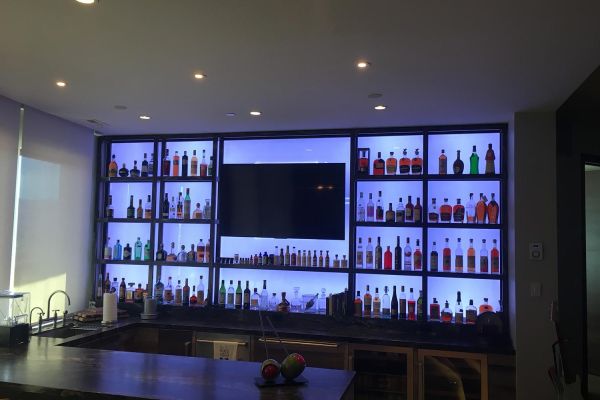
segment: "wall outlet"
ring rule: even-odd
[[[536,243],[534,242],[529,244],[529,259],[539,261],[543,260],[543,244],[541,243]]]

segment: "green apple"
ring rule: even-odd
[[[288,380],[291,380],[299,376],[304,370],[306,366],[305,360],[303,356],[297,353],[292,353],[287,356],[283,361],[281,365],[281,372],[282,376]]]

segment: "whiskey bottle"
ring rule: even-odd
[[[152,219],[152,208],[151,195],[148,195],[147,197],[147,201],[144,208],[144,219]]]
[[[210,156],[209,159],[209,163],[207,167],[207,177],[209,177],[213,176],[214,169],[213,156]]]
[[[480,199],[477,203],[475,208],[476,214],[476,219],[478,224],[484,224],[486,221],[487,207],[486,203],[487,199],[483,194],[484,193],[480,193]]]
[[[181,176],[183,177],[187,177],[188,175],[188,158],[187,151],[184,151],[184,155],[182,156],[181,163]]]
[[[402,249],[400,245],[400,236],[397,236],[397,240],[394,253],[394,270],[400,270],[402,269],[401,264],[402,266]]]
[[[189,220],[191,216],[191,199],[189,193],[189,188],[186,188],[186,195],[184,199],[183,214],[184,219]]]
[[[424,321],[423,301],[423,297],[422,290],[419,290],[419,296],[417,300],[417,320],[420,321]]]
[[[268,310],[268,292],[266,288],[266,280],[263,280],[263,288],[260,297],[259,309],[264,311]]]
[[[410,245],[410,239],[408,236],[406,239],[406,245],[404,249],[404,270],[407,271],[411,271],[412,269],[412,249]]]
[[[107,240],[103,250],[103,259],[106,260],[112,260],[113,258],[113,251],[112,247],[110,243],[110,237],[107,237]]]
[[[301,259],[301,266],[305,267],[308,266],[307,263],[307,257],[306,250],[303,250],[302,256]],[[325,263],[328,264],[328,262]],[[327,256],[326,259],[328,258]]]
[[[131,248],[129,243],[127,243],[123,251],[123,260],[131,260],[132,254],[132,248]]]
[[[422,253],[420,247],[420,241],[418,238],[416,241],[416,246],[415,250],[413,254],[414,261],[413,266],[415,271],[421,271],[422,269]]]
[[[481,314],[485,312],[493,312],[493,308],[488,302],[488,298],[484,298],[484,302],[479,306],[479,314]]]
[[[323,251],[321,250],[319,255],[318,264],[318,265],[320,268],[324,267],[324,262]]]
[[[384,212],[382,204],[382,198],[381,200],[382,194],[382,193],[380,190],[378,193],[378,197],[376,209],[376,221],[379,222],[383,222],[384,220]]]
[[[395,221],[400,223],[404,223],[405,221],[405,209],[404,205],[402,201],[402,197],[400,197],[398,203],[396,207],[396,212]]]
[[[172,304],[173,300],[173,298],[172,277],[169,276],[168,279],[167,284],[164,289],[164,296],[163,294],[165,304]]]
[[[150,261],[152,258],[152,254],[150,240],[147,240],[146,244],[144,246],[144,261]]]
[[[358,169],[357,174],[360,176],[365,176],[369,175],[369,161],[367,157],[366,156],[366,151],[361,151],[358,160]]]
[[[255,310],[255,311],[259,309],[259,306],[260,296],[258,295],[257,288],[254,288],[254,290],[250,300],[250,310]]]
[[[198,159],[196,154],[196,150],[193,150],[193,154],[191,160],[190,176],[195,177],[198,175]]]
[[[482,239],[482,246],[480,250],[480,273],[485,273],[485,274],[489,273],[488,258],[488,252],[486,248],[486,239]]]
[[[126,165],[124,162],[121,169],[119,169],[119,176],[125,178],[123,177],[128,177],[129,173],[129,171],[126,167]]]
[[[360,269],[364,268],[364,255],[363,251],[362,238],[358,238],[358,243],[356,253],[356,264],[355,268]]]
[[[277,244],[275,247],[275,250],[273,254],[273,265],[279,265],[279,247]],[[310,252],[309,250],[309,254],[310,256]]]
[[[380,237],[377,237],[377,244],[375,248],[375,269],[381,270],[382,268],[382,249],[380,241]]]
[[[472,325],[476,324],[477,318],[477,310],[473,303],[473,299],[470,299],[469,304],[466,309],[466,324]]]
[[[172,175],[176,177],[180,176],[180,157],[177,150],[175,153],[173,157],[173,160],[172,165],[173,163]]]
[[[498,222],[498,218],[499,208],[498,204],[495,200],[495,195],[493,192],[491,195],[491,200],[488,204],[487,207],[487,211],[488,223],[491,224],[497,224]]]
[[[199,241],[196,247],[196,260],[198,263],[202,263],[205,262],[205,246],[202,239],[199,239]]]
[[[107,271],[106,273],[106,278],[104,281],[104,293],[110,293],[111,287],[110,275]]]
[[[414,207],[412,203],[411,197],[409,194],[407,203],[405,209],[405,222],[414,222]]]
[[[344,254],[342,259],[341,262],[341,268],[348,268],[348,261],[345,254]]]
[[[297,260],[296,249],[294,245],[292,251],[292,252],[290,256],[290,266],[297,266]]]
[[[449,239],[445,237],[445,246],[443,249],[443,272],[451,272],[451,250],[449,247]]]
[[[169,219],[176,219],[177,217],[177,206],[173,195],[172,198],[170,205],[169,212]]]
[[[134,245],[134,259],[139,261],[140,260],[142,259],[142,255],[143,245],[140,239],[140,237],[138,237],[137,240]]]
[[[203,274],[202,276],[201,274],[200,279],[197,289],[197,294],[198,304],[200,305],[204,305],[205,299],[205,290],[203,280]]]
[[[235,302],[234,304],[235,298],[235,291],[233,285],[233,280],[230,280],[230,283],[228,289],[227,288],[226,307],[228,309],[233,309],[235,306]]]
[[[113,255],[113,260],[120,260],[122,259],[123,249],[122,244],[121,246],[120,240],[117,240],[116,244],[114,245],[113,250],[112,257]]]
[[[325,268],[329,268],[330,266],[330,261],[329,252],[330,251],[326,250],[325,261]]]
[[[136,218],[139,219],[143,219],[144,215],[144,209],[142,205],[142,199],[139,199],[138,206],[136,210]]]
[[[372,193],[369,193],[369,199],[367,203],[367,221],[371,222],[374,221],[375,217],[375,212],[374,205],[372,201]]]
[[[390,152],[390,156],[389,157],[386,161],[386,174],[389,175],[395,175],[397,170],[397,161],[395,157],[394,156],[394,152]]]
[[[154,297],[157,301],[158,304],[162,304],[163,302],[164,285],[161,281],[160,275],[157,275],[157,283],[155,284],[154,291]]]
[[[368,286],[367,284],[365,293],[363,299],[363,317],[367,318],[371,318],[372,304],[372,297],[369,290],[369,284]]]
[[[416,312],[415,307],[416,309],[416,303],[414,297],[413,288],[410,288],[409,293],[409,295],[407,303],[407,319],[412,321],[416,320]]]
[[[242,309],[243,305],[243,292],[241,286],[241,282],[242,281],[238,280],[238,284],[235,293],[235,308],[238,309]]]
[[[202,219],[203,217],[202,209],[200,207],[200,203],[196,203],[196,207],[194,211],[193,212],[192,218],[195,219]]]
[[[188,278],[185,278],[185,283],[182,289],[182,305],[185,306],[189,306],[190,304],[190,289],[188,281]]]
[[[402,284],[399,299],[399,318],[402,319],[407,319],[407,300],[404,288]]]
[[[162,243],[161,243],[157,252],[156,253],[156,261],[165,261],[167,256],[166,252]]]
[[[389,203],[389,207],[385,214],[385,222],[391,222],[391,223],[395,222],[395,212],[392,207],[392,203]]]
[[[210,201],[209,199],[205,199],[205,203],[203,211],[204,218],[207,219],[211,219],[212,217],[212,215]]]
[[[362,317],[362,306],[363,308],[362,301],[360,291],[357,291],[356,296],[353,303],[354,305],[354,317]]]
[[[458,175],[462,175],[464,170],[464,164],[462,160],[460,158],[460,150],[457,150],[457,157],[453,164],[453,173]]]
[[[373,248],[371,243],[371,239],[369,236],[368,241],[366,248],[366,268],[369,269],[373,269]]]
[[[432,272],[437,272],[438,270],[438,253],[436,248],[436,244],[435,240],[432,244],[432,249],[430,254],[430,258],[429,269]]]
[[[117,177],[118,171],[118,165],[116,161],[115,155],[113,154],[110,162],[108,166],[108,177]]]
[[[438,174],[442,175],[446,175],[447,173],[447,156],[445,155],[445,151],[443,148],[439,157],[438,172]]]
[[[461,199],[457,197],[456,203],[453,208],[452,210],[453,218],[453,222],[456,223],[463,223],[464,221],[465,212],[465,208],[461,203]]]
[[[207,175],[207,171],[208,167],[206,161],[206,154],[205,156],[206,151],[203,149],[202,153],[202,157],[200,165],[200,176],[202,177],[206,177]]]
[[[373,175],[384,175],[385,171],[385,163],[383,159],[381,157],[381,152],[377,152],[377,159],[374,160],[373,165]]]
[[[148,162],[148,176],[154,176],[154,170],[155,166],[154,165],[154,153],[151,153],[151,156],[149,161]]]
[[[340,260],[338,258],[338,254],[335,254],[334,257],[335,257],[333,261],[333,268],[340,268]]]
[[[422,166],[423,162],[421,157],[419,155],[419,148],[415,149],[415,155],[411,161],[411,173],[414,175],[421,174],[422,172]]]
[[[479,157],[476,152],[476,147],[474,144],[473,149],[473,151],[470,157],[470,174],[479,174]]]
[[[399,163],[399,171],[400,175],[406,175],[410,173],[411,165],[410,159],[407,156],[407,149],[403,149],[403,156],[400,158]]]
[[[280,312],[288,313],[290,310],[290,304],[288,300],[286,298],[286,292],[282,292],[281,295],[281,301],[277,306],[277,311]]]
[[[413,217],[414,223],[419,224],[422,222],[422,215],[423,215],[421,202],[420,201],[420,197],[417,197],[417,200],[413,210]]]
[[[492,149],[492,145],[493,144],[489,143],[485,158],[486,163],[485,166],[485,174],[491,175],[495,174],[495,166],[494,162],[496,157],[495,156],[494,150]]]
[[[147,159],[147,153],[144,153],[144,157],[141,166],[141,176],[144,177],[148,177],[149,173],[148,172],[149,165]]]
[[[493,247],[490,253],[491,263],[491,273],[494,274],[499,274],[500,272],[499,257],[499,252],[496,245],[497,245],[497,240],[493,238]]]
[[[133,195],[131,195],[130,198],[130,203],[128,209],[127,207],[127,212],[126,214],[128,219],[136,218],[135,217],[135,209],[133,203]]]
[[[137,160],[134,160],[134,167],[131,169],[130,173],[130,177],[135,178],[139,178],[140,176],[140,171],[138,168],[137,164]]]
[[[181,284],[181,280],[178,280],[178,282],[175,288],[175,305],[181,306],[183,303],[183,290]]]
[[[171,244],[170,251],[171,252],[167,254],[166,261],[172,262],[177,261],[177,256],[175,253],[175,245],[173,241]]]
[[[452,208],[448,203],[448,199],[444,197],[444,201],[440,208],[440,222],[444,223],[448,223],[451,222],[452,214]]]
[[[190,246],[190,251],[187,252],[186,259],[187,262],[196,262],[197,258],[196,259],[197,253],[195,249],[194,250],[194,245],[193,242]]]
[[[381,301],[382,309],[381,317],[384,319],[391,319],[391,310],[390,299],[388,293],[388,286],[384,286],[384,294]]]
[[[112,195],[108,195],[108,200],[105,213],[105,217],[108,218],[114,218],[114,209],[112,205]]]
[[[454,323],[457,324],[463,324],[464,320],[464,312],[463,307],[461,301],[461,293],[459,290],[457,293],[457,298],[455,307],[454,318]]]
[[[189,301],[189,305],[192,306],[196,306],[198,302],[197,299],[196,293],[196,289],[195,285],[193,285]]]
[[[314,267],[318,267],[318,261],[317,252],[318,251],[314,250],[312,260],[312,266]]]
[[[467,251],[467,272],[470,273],[475,273],[475,269],[476,269],[475,265],[476,263],[475,254],[475,250],[473,246],[473,239],[469,239],[469,247]]]
[[[392,268],[392,254],[390,250],[390,246],[387,246],[387,248],[384,254],[384,269],[387,270],[391,270]]]
[[[455,252],[455,272],[460,273],[464,272],[463,271],[463,252],[461,244],[461,238],[457,238],[457,246]]]
[[[357,222],[364,222],[366,217],[365,209],[363,199],[363,192],[360,192],[359,199],[357,205]]]
[[[179,194],[177,204],[177,211],[176,218],[179,219],[183,219],[183,205],[182,194],[180,191]]]
[[[438,223],[439,221],[439,214],[436,203],[436,198],[432,198],[428,213],[428,222],[433,223]]]
[[[246,281],[246,288],[244,289],[243,296],[243,309],[245,310],[249,310],[250,308],[250,302],[251,292],[249,288],[249,281]]]
[[[466,205],[465,210],[467,223],[476,223],[475,204],[473,200],[473,193],[469,193],[469,199]]]
[[[169,151],[167,148],[165,151],[165,157],[163,158],[162,167],[162,175],[165,176],[170,176],[171,164],[171,162],[169,156]]]
[[[452,321],[452,310],[450,309],[448,300],[446,300],[445,303],[444,308],[441,312],[441,318],[442,322],[447,323],[451,323]]]
[[[430,305],[430,321],[440,321],[440,306],[435,297],[434,296],[433,301]]]
[[[393,288],[393,294],[391,300],[391,313],[390,315],[391,319],[398,319],[398,300],[396,292],[396,285],[394,285]]]

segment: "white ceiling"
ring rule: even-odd
[[[600,63],[600,1],[528,0],[517,1],[299,0],[102,0],[88,7],[71,0],[0,0],[0,94],[78,123],[95,118],[108,124],[100,130],[107,133],[150,133],[240,131],[468,123],[510,121],[515,111],[556,109]],[[356,71],[355,61],[364,58],[373,62],[369,71]],[[209,76],[203,81],[195,81],[192,74],[199,69]],[[372,110],[377,103],[387,104],[388,110],[381,112]],[[247,115],[252,108],[263,111],[261,118]],[[54,83],[61,78],[69,84],[62,90]],[[382,99],[368,99],[368,93],[383,93]],[[151,114],[151,121],[140,121],[139,114]],[[127,105],[127,111],[115,110],[114,105]],[[237,117],[225,117],[226,112],[237,112]]]

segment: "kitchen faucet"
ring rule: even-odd
[[[48,299],[47,310],[47,315],[49,319],[50,315],[50,308],[51,300],[54,295],[58,293],[62,293],[66,296],[68,303],[69,307],[71,305],[71,301],[69,296],[65,291],[61,290],[56,290],[50,295]]]

